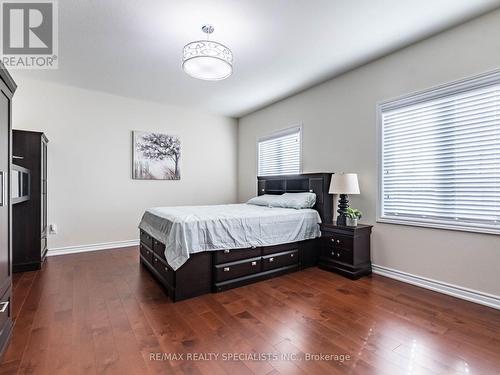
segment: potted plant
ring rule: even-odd
[[[352,227],[356,227],[358,223],[358,221],[362,216],[362,212],[357,209],[348,207],[345,214],[346,218],[346,226]]]

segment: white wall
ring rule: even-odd
[[[49,139],[48,176],[48,223],[57,223],[59,231],[57,235],[49,236],[49,249],[72,246],[138,239],[138,224],[145,208],[156,206],[228,203],[236,201],[237,120],[199,113],[185,109],[125,98],[117,96],[34,80],[17,78],[18,90],[13,99],[13,122],[16,129],[44,131]],[[132,130],[156,131],[179,136],[181,141],[181,181],[159,181],[131,180]]]
[[[377,174],[376,161],[376,106],[378,102],[500,67],[500,11],[496,11],[453,29],[404,49],[240,119],[239,124],[239,138],[238,199],[243,201],[256,194],[256,139],[261,136],[298,123],[303,123],[303,172],[315,172],[342,171],[359,173],[362,195],[352,198],[352,204],[365,212],[364,222],[375,223]],[[372,238],[372,260],[375,264],[500,296],[500,236],[382,224],[376,224]]]

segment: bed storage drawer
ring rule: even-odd
[[[229,250],[229,249],[224,250],[216,251],[214,255],[214,260],[215,264],[227,263],[239,260],[257,257],[261,255],[261,248],[248,248],[244,249],[233,249]]]
[[[143,258],[148,262],[151,264],[153,264],[153,255],[152,251],[148,248],[142,243],[140,245],[140,253]]]
[[[253,274],[261,271],[261,257],[253,258],[234,262],[215,265],[215,281],[219,282],[228,280]]]
[[[150,235],[145,232],[141,230],[140,233],[140,241],[145,244],[145,245],[151,249],[153,249],[153,239]]]
[[[153,267],[170,287],[175,287],[175,273],[171,267],[160,259],[159,258],[158,256],[153,255]]]
[[[263,265],[263,271],[266,271],[287,266],[293,265],[299,263],[299,257],[298,250],[290,250],[292,251],[283,252],[275,254],[264,256],[262,261]]]
[[[263,255],[268,255],[287,251],[296,250],[298,249],[298,244],[299,243],[295,242],[293,243],[281,244],[279,245],[263,247]]]
[[[154,253],[161,257],[162,259],[166,261],[165,256],[165,245],[159,241],[155,239],[152,240],[153,244],[153,248]]]

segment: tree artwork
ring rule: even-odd
[[[133,131],[134,149],[134,156],[133,179],[163,179],[176,180],[180,179],[180,142],[178,137],[159,133],[152,133]]]

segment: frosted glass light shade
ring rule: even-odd
[[[340,174],[332,174],[332,176],[329,191],[330,194],[360,194],[357,173],[342,173]]]
[[[183,50],[183,70],[189,75],[195,78],[205,80],[222,80],[230,76],[233,70],[232,66],[233,58],[231,50],[225,46],[217,42],[205,40],[188,43]]]

